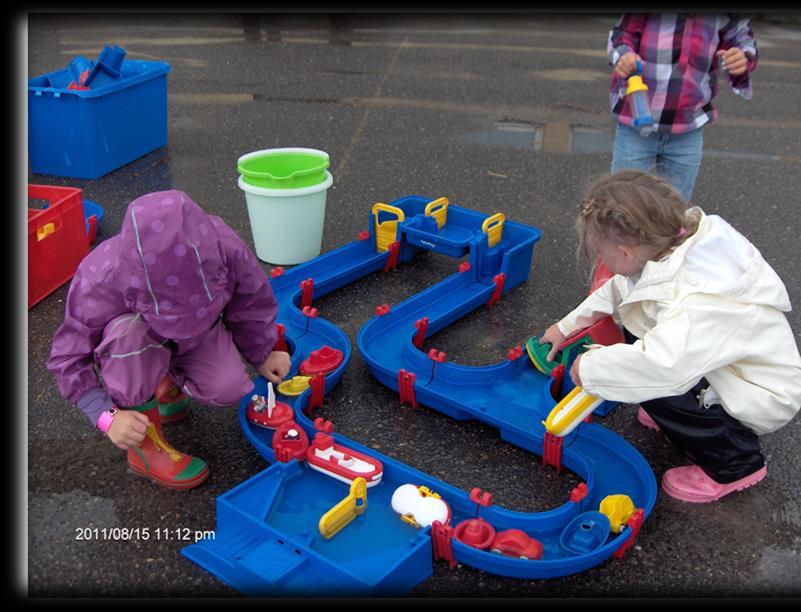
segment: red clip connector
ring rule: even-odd
[[[390,312],[391,308],[388,304],[383,304],[375,308],[375,312],[377,316],[381,316],[385,315]]]
[[[561,462],[563,438],[547,432],[544,435],[542,458],[543,456],[543,465],[553,465],[556,469],[558,475],[561,470]]]
[[[487,492],[482,491],[480,488],[476,487],[471,490],[469,497],[470,500],[475,503],[482,506],[489,507],[492,502],[492,494]]]
[[[460,263],[458,268],[458,272],[460,273],[464,273],[470,270],[471,266],[469,262],[465,261]]]
[[[626,523],[631,529],[631,534],[621,547],[612,555],[616,558],[620,558],[633,544],[639,532],[644,519],[644,510],[641,508],[635,510],[629,518]]]
[[[428,353],[428,357],[434,361],[440,363],[444,362],[446,358],[446,354],[444,352],[431,348]]]
[[[416,376],[414,373],[402,369],[399,370],[398,379],[400,399],[401,405],[407,403],[414,409],[418,408],[415,396],[414,387]]]
[[[278,266],[270,270],[270,277],[272,278],[276,278],[284,274],[284,270],[282,266]]]
[[[570,495],[570,502],[579,502],[585,498],[588,492],[586,483],[581,482],[577,487],[575,487],[572,491]]]
[[[361,231],[360,231],[357,237],[359,241],[367,240],[370,236],[369,230],[363,230]]]
[[[302,314],[310,318],[317,318],[318,314],[318,312],[316,308],[308,306],[304,306],[302,309]]]
[[[507,359],[511,361],[515,361],[522,356],[522,348],[518,345],[508,351]]]
[[[314,428],[320,432],[327,434],[330,434],[335,430],[332,422],[321,417],[317,417],[313,422]]]
[[[399,255],[400,244],[397,240],[393,242],[388,245],[389,257],[387,262],[383,270],[384,272],[388,272],[396,268]]]
[[[301,300],[300,305],[301,309],[311,305],[313,293],[313,287],[314,283],[312,278],[309,278],[300,282],[300,287],[302,291]]]
[[[431,526],[432,549],[434,560],[443,559],[447,561],[450,569],[456,567],[457,563],[453,555],[452,544],[453,528],[448,525],[443,525],[439,520],[434,520]]]
[[[427,317],[423,317],[415,322],[415,328],[418,330],[413,339],[413,343],[417,348],[421,350],[426,337],[429,319]]]
[[[488,306],[492,306],[499,301],[504,287],[505,279],[505,273],[501,273],[492,278],[495,285],[495,289],[488,303]]]

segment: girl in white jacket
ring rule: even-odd
[[[639,171],[625,170],[596,181],[583,199],[577,225],[580,238],[579,252],[593,262],[597,256],[613,275],[562,320],[548,328],[539,341],[553,344],[547,359],[553,360],[558,347],[566,337],[611,314],[623,325],[628,342],[589,350],[576,358],[570,370],[571,379],[590,394],[607,400],[641,404],[638,416],[641,423],[659,429],[690,458],[692,465],[668,469],[662,479],[662,487],[670,496],[689,502],[710,502],[761,481],[767,473],[757,434],[772,432],[789,422],[801,407],[801,356],[784,313],[792,309],[783,283],[755,246],[721,218],[695,207],[685,210],[685,202],[676,190],[664,180]]]

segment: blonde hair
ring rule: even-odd
[[[678,191],[665,179],[637,170],[623,170],[596,180],[587,190],[582,199],[580,213],[576,224],[579,237],[578,256],[592,262],[596,257],[596,246],[598,239],[631,246],[641,245],[649,247],[651,253],[649,259],[657,260],[665,256],[681,244],[698,229],[699,215],[685,215],[686,203]]]

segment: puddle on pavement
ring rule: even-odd
[[[471,143],[510,147],[548,153],[612,154],[614,137],[614,127],[602,129],[579,125],[572,125],[566,122],[550,122],[541,124],[522,122],[496,122],[491,130],[474,132],[461,136],[461,140]],[[704,158],[717,158],[753,161],[775,161],[790,159],[782,156],[743,151],[724,150],[704,148]]]
[[[549,153],[612,153],[612,132],[583,126],[573,126],[567,123],[556,122],[541,124],[518,122],[496,122],[492,130],[474,132],[463,136],[462,140],[476,144],[498,145]]]
[[[307,19],[296,19],[289,15],[278,15],[244,14],[242,18],[242,29],[247,42],[283,42],[283,32],[295,33],[293,31],[309,29],[310,25]],[[319,31],[327,33],[327,43],[334,45],[348,46],[352,45],[353,31],[350,16],[342,14],[335,13],[320,18],[319,23],[311,22],[311,27],[315,32]]]

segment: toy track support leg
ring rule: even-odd
[[[400,399],[401,405],[407,403],[414,409],[416,409],[418,405],[415,398],[414,385],[416,379],[416,375],[403,369],[399,370],[398,379]]]
[[[313,294],[313,287],[314,283],[312,278],[309,278],[300,282],[300,287],[302,291],[300,307],[301,311],[305,306],[311,306]]]
[[[274,350],[283,351],[288,352],[288,346],[285,340],[285,325],[278,323],[275,325],[278,332],[278,339],[274,347]]]
[[[307,408],[309,410],[318,407],[322,407],[325,387],[325,374],[317,374],[312,377],[309,382],[311,389],[311,393]]]
[[[487,304],[487,306],[491,307],[499,301],[504,287],[505,281],[505,273],[501,273],[492,278],[495,285],[495,289],[490,299]]]
[[[386,264],[382,271],[387,272],[396,269],[399,255],[400,247],[400,242],[396,241],[390,243],[388,248],[389,252],[389,256]]]
[[[644,517],[644,509],[638,508],[625,523],[631,528],[631,534],[624,544],[613,554],[614,558],[620,558],[633,544],[640,530]]]
[[[427,332],[428,324],[429,320],[428,317],[423,317],[415,322],[415,327],[417,331],[413,339],[413,343],[417,348],[421,350],[424,343]]]
[[[561,468],[561,462],[563,438],[546,432],[544,435],[542,458],[543,456],[543,465],[553,465],[559,475]]]
[[[434,561],[443,559],[447,561],[450,569],[456,568],[456,561],[453,555],[452,544],[453,528],[448,525],[444,525],[439,521],[435,520],[431,526],[432,549]]]

